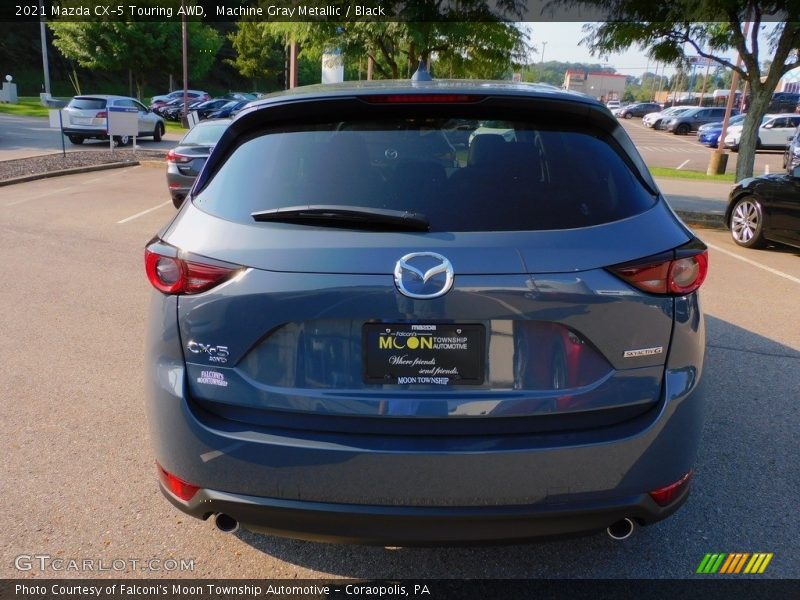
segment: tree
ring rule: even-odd
[[[750,103],[740,142],[736,176],[738,180],[752,176],[759,126],[781,77],[790,70],[800,66],[800,5],[794,0],[673,0],[667,2],[653,2],[649,0],[560,0],[562,4],[599,6],[605,13],[606,22],[586,25],[588,36],[584,41],[596,52],[603,53],[622,51],[636,45],[649,49],[649,56],[661,61],[674,62],[684,60],[688,52],[711,59],[723,66],[738,72],[742,79],[749,84]],[[758,38],[766,20],[777,20],[769,36],[768,50],[770,55],[766,57]],[[731,60],[730,55],[737,52],[743,61],[741,67]],[[746,38],[743,24],[746,20],[751,23],[750,33]],[[762,67],[763,60],[769,60],[771,68],[764,74]]]
[[[148,78],[162,72],[176,72],[180,70],[182,57],[181,36],[181,23],[177,21],[141,21],[127,22],[98,20],[84,22],[52,21],[47,24],[54,34],[53,45],[67,58],[86,68],[124,73],[130,70],[136,86],[137,96],[141,98],[143,88]],[[187,24],[190,54],[190,78],[200,78],[208,72],[223,41],[220,35],[212,28],[192,20]],[[141,0],[137,6],[160,5],[156,0]],[[71,4],[65,0],[62,5]]]
[[[283,78],[285,63],[285,55],[281,44],[272,37],[262,23],[249,21],[238,22],[236,31],[230,33],[228,37],[236,54],[234,59],[225,59],[226,63],[234,67],[242,76],[253,80],[253,89],[257,88],[257,79],[264,79]]]

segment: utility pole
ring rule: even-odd
[[[183,111],[182,124],[187,127],[188,123],[188,38],[187,18],[185,12],[185,0],[181,0],[182,12],[181,28],[182,36],[182,58],[183,80]]]
[[[49,68],[46,34],[46,30],[44,18],[44,13],[43,0],[39,0],[40,16],[40,32],[42,53],[45,93],[49,95],[51,91],[50,87]]]
[[[547,43],[549,42],[545,41],[544,41],[540,44],[542,44],[542,52],[540,62],[540,64],[543,64],[544,60],[544,57]]]
[[[731,85],[727,101],[725,113],[721,130],[716,149],[711,155],[707,171],[707,175],[724,174],[726,169],[728,156],[724,151],[724,141],[728,128],[736,91],[738,87],[739,79],[739,72],[735,70],[732,72]],[[749,33],[751,23],[747,21],[744,28],[743,36],[746,40]],[[740,68],[742,61],[741,53],[737,57],[736,66]]]

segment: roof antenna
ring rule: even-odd
[[[415,82],[418,81],[432,81],[432,78],[426,67],[425,62],[420,58],[418,67],[414,74],[412,75],[411,80]]]

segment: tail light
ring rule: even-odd
[[[677,481],[669,485],[650,492],[649,494],[659,506],[667,506],[680,496],[680,495],[689,484],[693,474],[693,470],[691,470]]]
[[[708,254],[705,246],[698,239],[677,249],[657,256],[615,266],[608,269],[613,273],[628,283],[645,292],[656,294],[679,296],[688,294],[697,290],[705,280],[708,270]]]
[[[107,118],[107,111],[100,111],[96,113],[95,118],[99,119],[103,119]]]
[[[174,149],[170,149],[167,154],[166,159],[168,163],[183,164],[191,162],[193,159],[192,157],[180,154],[175,152]]]
[[[164,487],[174,495],[184,501],[189,501],[198,491],[199,487],[189,483],[168,472],[156,461],[159,478]]]
[[[145,265],[147,276],[151,284],[160,292],[171,295],[185,295],[201,293],[210,289],[229,279],[242,270],[239,266],[221,266],[185,260],[178,257],[176,251],[170,252],[162,252],[150,245],[145,251]],[[160,248],[170,248],[160,244]]]

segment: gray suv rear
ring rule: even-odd
[[[722,121],[724,117],[725,111],[724,107],[700,107],[691,109],[673,117],[666,119],[662,122],[662,128],[677,135],[685,135],[697,130],[701,126],[710,123]],[[738,110],[733,109],[732,115],[738,114]]]
[[[390,545],[523,540],[538,536],[604,530],[619,538],[670,515],[686,500],[701,426],[705,327],[698,292],[707,272],[707,249],[670,210],[626,132],[605,107],[587,97],[542,86],[484,82],[377,82],[300,88],[252,104],[235,118],[214,148],[178,215],[145,246],[145,269],[153,288],[147,347],[147,398],[161,490],[178,509],[230,532],[238,527],[299,538]],[[474,130],[487,121],[514,135],[475,134],[466,150],[448,137],[454,122]]]

